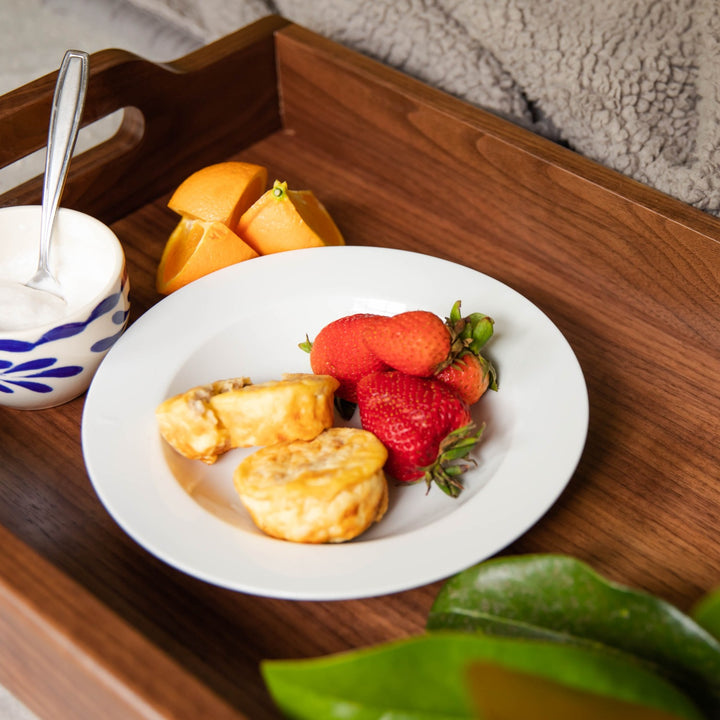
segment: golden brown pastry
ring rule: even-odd
[[[293,441],[263,448],[243,459],[234,472],[234,483],[241,500],[257,526],[268,535],[295,542],[310,543],[341,542],[354,538],[383,517],[388,505],[388,489],[383,467],[387,457],[387,449],[373,434],[359,428],[330,428],[310,441]]]
[[[220,454],[237,447],[263,446],[290,440],[310,440],[333,424],[333,397],[339,382],[330,376],[309,374],[287,374],[282,380],[253,384],[246,378],[235,378],[197,387],[166,400],[157,407],[156,416],[161,434],[172,447],[184,456],[211,464],[215,462]]]

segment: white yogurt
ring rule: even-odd
[[[40,212],[32,214],[17,213],[17,224],[11,228],[3,227],[0,237],[0,333],[41,327],[59,323],[94,300],[99,301],[98,296],[114,274],[116,259],[113,249],[94,234],[78,225],[72,213],[59,212],[56,218],[50,252],[49,263],[65,298],[64,302],[51,294],[22,286],[35,274],[38,259],[40,228]]]
[[[64,300],[50,293],[30,288],[18,282],[0,279],[0,331],[17,330],[27,329],[59,321],[67,311],[67,305]]]

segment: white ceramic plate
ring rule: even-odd
[[[306,600],[346,599],[388,594],[442,579],[498,552],[531,527],[554,503],[572,476],[585,443],[588,421],[588,400],[584,378],[573,351],[556,326],[532,303],[505,285],[477,271],[424,255],[378,248],[332,247],[289,252],[258,258],[216,272],[170,295],[140,317],[114,346],[101,365],[87,394],[82,423],[82,441],[86,465],[96,492],[111,515],[134,540],[163,561],[191,575],[220,586],[257,595]],[[241,375],[258,382],[279,378],[284,372],[310,372],[309,356],[297,347],[306,334],[312,339],[327,322],[356,311],[392,314],[409,309],[426,309],[445,317],[459,298],[464,313],[483,312],[495,319],[495,332],[485,349],[499,371],[500,391],[487,393],[475,407],[475,418],[488,424],[475,456],[479,466],[465,475],[466,489],[454,500],[435,487],[427,495],[424,484],[393,488],[386,518],[352,542],[335,545],[303,545],[272,539],[257,531],[231,486],[233,469],[248,450],[232,450],[211,467],[179,456],[159,437],[153,412],[161,400],[200,384]]]

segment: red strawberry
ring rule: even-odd
[[[461,398],[469,405],[476,403],[489,387],[496,388],[495,373],[493,366],[486,358],[468,351],[463,351],[451,364],[447,366],[436,375],[437,379],[451,387],[456,393]]]
[[[385,371],[366,376],[357,384],[357,397],[362,427],[377,436],[388,450],[388,459],[385,468],[389,475],[401,482],[425,481],[429,488],[434,481],[444,492],[453,497],[458,496],[462,490],[461,474],[474,464],[467,456],[479,439],[483,427],[478,430],[472,421],[468,406],[446,385],[434,378],[424,378],[393,371]]]
[[[432,375],[447,360],[451,345],[451,337],[449,328],[442,319],[430,312],[422,310],[404,312],[365,327],[364,334],[365,343],[372,353],[392,368],[407,374],[426,377]]]
[[[307,340],[299,346],[310,353],[311,368],[315,374],[326,374],[334,377],[341,383],[335,395],[349,402],[356,402],[356,385],[358,380],[370,373],[387,369],[387,365],[370,352],[362,340],[363,331],[379,320],[384,320],[384,316],[360,313],[340,318],[323,327],[313,342]]]

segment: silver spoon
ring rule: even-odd
[[[83,51],[69,50],[65,53],[59,72],[53,98],[48,137],[42,200],[40,245],[38,265],[35,275],[25,285],[31,288],[51,293],[64,301],[62,289],[49,267],[49,250],[55,218],[64,186],[70,161],[77,137],[88,83],[89,55]]]

